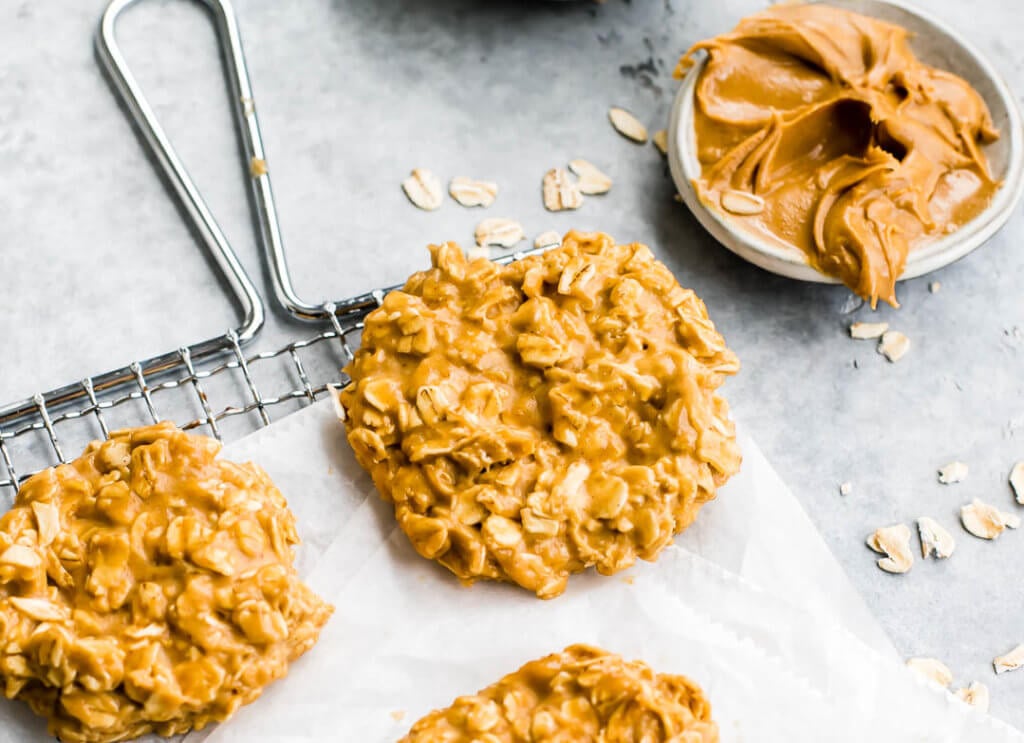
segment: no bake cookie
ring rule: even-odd
[[[346,370],[352,381],[339,395],[351,445],[417,551],[467,581],[483,578],[512,581],[546,599],[564,592],[569,574],[594,566],[605,575],[627,568],[638,558],[651,560],[694,520],[699,509],[739,467],[740,457],[726,403],[716,392],[726,376],[737,372],[739,363],[712,324],[699,297],[682,287],[645,245],[618,245],[607,234],[570,232],[558,248],[502,266],[482,258],[468,261],[455,243],[431,246],[432,268],[414,275],[367,317],[360,348]]]

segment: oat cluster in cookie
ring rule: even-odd
[[[696,518],[698,510],[739,467],[740,456],[726,402],[715,392],[739,363],[712,324],[699,297],[682,287],[645,245],[618,245],[607,234],[570,232],[558,248],[501,267],[482,258],[468,261],[455,243],[431,246],[433,268],[413,275],[402,290],[392,291],[366,319],[361,347],[346,370],[352,381],[339,395],[351,445],[417,551],[467,581],[484,578],[514,582],[547,599],[564,592],[569,574],[594,566],[605,575],[630,567],[638,557],[650,561]]]
[[[116,432],[108,440],[92,442],[79,459],[32,476],[20,489],[13,508],[0,519],[0,678],[7,698],[20,698],[49,720],[49,731],[66,743],[125,740],[147,733],[172,735],[228,718],[238,707],[254,700],[268,683],[285,675],[288,663],[310,648],[333,610],[299,580],[293,566],[296,524],[283,496],[260,468],[218,459],[219,442],[163,424]]]
[[[602,741],[606,743],[718,743],[718,725],[711,719],[711,707],[699,686],[683,676],[655,673],[649,666],[588,646],[576,645],[528,664],[475,695],[460,697],[447,709],[435,711],[418,721],[399,743],[469,743],[479,741],[494,743],[552,743],[563,741]]]

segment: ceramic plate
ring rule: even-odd
[[[1010,89],[987,60],[963,37],[925,12],[900,3],[877,0],[834,0],[828,4],[901,25],[912,32],[911,47],[924,63],[961,75],[981,94],[989,106],[994,123],[1001,135],[999,140],[985,148],[991,170],[1003,183],[987,209],[955,232],[911,252],[900,280],[916,277],[938,269],[968,254],[992,237],[1008,220],[1024,189],[1024,146],[1020,111]],[[777,274],[806,281],[839,283],[810,266],[802,251],[779,240],[774,241],[734,226],[728,217],[702,204],[693,185],[700,173],[693,120],[696,82],[707,58],[702,58],[686,76],[673,104],[669,132],[669,161],[673,179],[685,203],[705,228],[725,247],[752,263]]]

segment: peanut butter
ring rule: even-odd
[[[901,27],[822,4],[775,6],[741,21],[734,31],[695,45],[682,60],[678,72],[686,69],[696,51],[705,49],[710,57],[697,82],[695,122],[701,178],[695,185],[702,200],[755,232],[800,248],[817,270],[837,278],[875,306],[879,297],[896,307],[895,282],[902,274],[909,252],[964,225],[984,209],[1000,184],[992,176],[980,146],[999,138],[984,100],[963,78],[921,63],[909,46],[909,32]]]

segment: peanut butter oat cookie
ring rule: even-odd
[[[431,247],[433,268],[413,275],[402,290],[391,292],[366,319],[361,348],[346,370],[353,381],[339,394],[352,447],[384,498],[393,503],[398,523],[421,556],[438,561],[466,582],[481,578],[512,581],[548,599],[563,593],[569,574],[594,566],[604,575],[630,567],[637,557],[650,561],[694,520],[701,505],[739,468],[740,456],[726,403],[714,392],[739,366],[693,291],[683,289],[643,244],[617,245],[608,235],[571,232],[559,248],[503,266],[479,258],[469,262],[454,243]]]
[[[267,684],[285,675],[288,663],[312,647],[332,610],[299,580],[293,567],[296,526],[284,498],[260,468],[216,459],[221,444],[211,439],[182,432],[169,423],[116,432],[106,442],[94,442],[72,463],[45,470],[23,483],[12,509],[0,519],[0,675],[6,697],[24,699],[36,713],[49,718],[49,731],[66,743],[120,741],[151,732],[170,736],[228,718],[238,707],[256,699]]]
[[[584,645],[574,645],[563,651],[532,662],[475,695],[460,697],[448,709],[435,711],[418,721],[400,743],[466,743],[485,740],[494,743],[536,743],[570,741],[577,743],[631,743],[638,740],[647,743],[718,743],[718,725],[711,718],[711,708],[698,685],[684,677],[657,673],[640,661],[629,662],[616,655]]]

